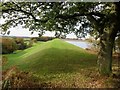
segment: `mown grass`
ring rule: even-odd
[[[83,49],[68,43],[63,41],[59,39],[54,39],[54,40],[46,42],[40,42],[36,43],[33,47],[20,51],[16,51],[14,54],[10,54],[6,55],[8,58],[7,64],[3,65],[3,70],[6,70],[14,66],[18,67],[20,70],[33,73],[33,78],[37,80],[40,82],[51,83],[53,86],[58,87],[103,87],[101,83],[97,82],[97,79],[99,79],[99,77],[95,78],[95,77],[97,74],[97,67],[96,63],[97,57],[95,54],[88,53],[87,51]]]
[[[3,70],[8,68],[14,65],[17,65],[20,69],[34,71],[34,72],[45,73],[49,73],[68,72],[73,72],[79,68],[86,68],[95,67],[96,65],[96,55],[91,54],[86,52],[85,50],[70,44],[61,40],[57,39],[54,39],[56,40],[45,42],[46,43],[42,42],[42,43],[40,42],[35,45],[32,47],[22,51],[18,51],[13,54],[8,54],[7,56],[9,60],[5,66],[3,66]]]

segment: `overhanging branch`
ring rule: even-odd
[[[65,15],[60,14],[55,17],[57,18],[68,19],[80,16],[87,16],[92,15],[90,16],[94,15],[102,18],[103,16],[104,18],[104,14],[102,14],[98,12],[90,12],[86,13],[75,13],[72,15],[67,15],[69,14]]]
[[[14,11],[21,12],[32,17],[35,22],[43,22],[44,23],[48,21],[46,18],[45,20],[37,19],[32,13],[22,10],[21,8],[19,9],[11,8],[9,9],[3,9],[2,12],[7,13],[10,11]]]

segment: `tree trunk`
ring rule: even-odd
[[[110,15],[109,21],[110,19],[109,23],[110,21],[112,22],[110,23],[109,24],[108,27],[104,28],[103,31],[100,36],[100,50],[98,56],[98,66],[100,74],[105,75],[110,75],[112,71],[112,54],[115,41],[115,38],[120,28],[119,22],[120,20],[120,12],[119,14],[120,8],[120,3],[114,3],[115,7],[115,14],[113,14],[112,18]]]
[[[98,65],[98,69],[100,73],[100,74],[105,75],[110,75],[110,74],[112,71],[112,55],[113,49],[115,38],[116,37],[110,37],[107,33],[103,33],[105,34],[101,35],[100,40],[100,50],[98,56],[98,62],[97,60]]]

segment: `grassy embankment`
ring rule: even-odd
[[[97,73],[96,59],[97,59],[96,55],[94,54],[89,53],[85,50],[68,43],[58,39],[54,39],[54,40],[46,42],[39,42],[32,47],[24,50],[22,51],[16,51],[16,53],[7,55],[8,59],[7,63],[4,65],[3,66],[3,70],[5,70],[13,66],[17,66],[20,70],[24,71],[28,71],[33,73],[34,77],[41,81],[39,82],[45,82],[47,83],[51,82],[55,87],[55,85],[59,87],[102,87],[103,82],[102,84],[101,82],[103,79],[98,82],[97,80],[101,79],[99,77],[95,78],[94,78]]]

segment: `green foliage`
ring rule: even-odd
[[[77,13],[81,13],[85,12],[84,14],[90,10],[91,10],[97,5],[99,5],[99,3],[85,3],[65,2],[67,3],[63,2],[42,3],[32,2],[33,3],[28,2],[24,3],[25,2],[8,2],[6,3],[2,3],[2,7],[1,7],[3,12],[2,16],[1,17],[9,19],[8,21],[9,22],[2,25],[1,26],[1,27],[5,27],[6,26],[8,30],[8,28],[13,26],[13,27],[18,25],[19,24],[23,25],[24,22],[24,28],[29,28],[30,31],[35,32],[33,31],[38,31],[39,32],[39,36],[43,35],[45,30],[52,31],[56,31],[61,32],[67,34],[68,34],[74,31],[76,32],[76,30],[75,30],[78,25],[78,23],[81,24],[79,23],[86,24],[81,26],[82,27],[87,28],[89,23],[89,22],[84,15],[80,15],[80,16],[76,14]],[[82,33],[87,32],[87,30],[83,29],[77,31],[82,31]],[[17,13],[21,14],[23,15],[19,17]],[[7,29],[3,28],[1,29],[7,31],[5,30]],[[6,13],[9,15],[5,16],[7,15],[3,13]],[[68,16],[67,18],[67,15],[71,15],[70,17]],[[14,13],[14,14],[12,17],[11,15]],[[36,17],[37,15],[37,19]],[[73,17],[72,16],[73,14]],[[75,19],[74,17],[75,16]]]
[[[15,38],[15,41],[18,47],[18,50],[22,50],[27,48],[27,44],[25,42],[23,38]]]
[[[55,39],[56,38],[52,37],[43,36],[41,37],[34,37],[30,39],[33,40],[35,39],[36,42],[36,40],[39,41],[47,41]]]
[[[37,39],[35,39],[31,40],[35,43],[37,43]]]
[[[116,22],[111,18],[113,18],[116,12],[115,9],[115,3],[93,3],[87,2],[82,3],[78,2],[56,2],[44,3],[31,2],[33,3],[28,2],[24,3],[25,2],[9,2],[5,3],[2,3],[1,7],[3,12],[2,17],[7,19],[7,23],[1,25],[1,26],[4,31],[5,28],[9,29],[8,28],[16,26],[19,24],[23,25],[25,28],[29,28],[30,32],[31,30],[33,34],[34,30],[35,31],[39,32],[39,36],[42,36],[46,30],[51,31],[60,32],[60,34],[65,33],[63,34],[68,34],[72,32],[74,32],[78,38],[83,37],[85,37],[87,34],[88,33],[95,35],[96,35],[98,38],[103,31],[104,30],[100,30],[100,28],[105,29],[103,28],[111,26],[113,22]],[[22,14],[21,16],[18,14]],[[107,29],[110,30],[112,29]],[[36,17],[37,15],[37,19]],[[24,26],[23,24],[24,22]]]
[[[33,44],[37,43],[37,39],[35,38],[31,38],[28,43],[27,46],[28,48],[33,46]]]
[[[24,43],[24,39],[22,38],[15,38],[16,43],[19,44],[19,43],[23,44]]]
[[[116,12],[115,9],[115,3],[90,3],[70,2],[60,2],[44,3],[40,2],[42,3],[32,2],[33,3],[28,2],[24,3],[25,2],[9,2],[5,3],[2,3],[1,7],[3,11],[2,17],[7,19],[7,23],[1,25],[1,28],[6,31],[5,27],[7,29],[13,26],[13,27],[18,25],[19,24],[23,25],[25,28],[29,28],[30,32],[31,30],[33,34],[34,30],[35,31],[39,32],[39,36],[42,36],[46,30],[50,31],[61,32],[55,35],[58,35],[55,37],[59,37],[63,32],[65,35],[73,32],[74,32],[78,38],[85,37],[87,34],[88,33],[97,37],[98,38],[100,37],[100,33],[101,35],[104,31],[104,28],[108,27],[114,24],[112,23],[115,22],[113,18],[114,17]],[[109,30],[110,33],[111,31],[111,29],[107,29]],[[19,16],[19,14],[22,14],[22,16]],[[37,15],[37,19],[36,17]],[[24,22],[24,26],[23,24]],[[5,14],[6,13],[8,14]]]
[[[2,46],[2,54],[4,54],[13,53],[16,49],[17,51],[17,45],[15,41],[13,39],[9,38],[0,38],[1,39],[2,39],[0,43]]]
[[[28,47],[32,47],[34,42],[32,41],[34,40],[30,40],[28,44]]]

